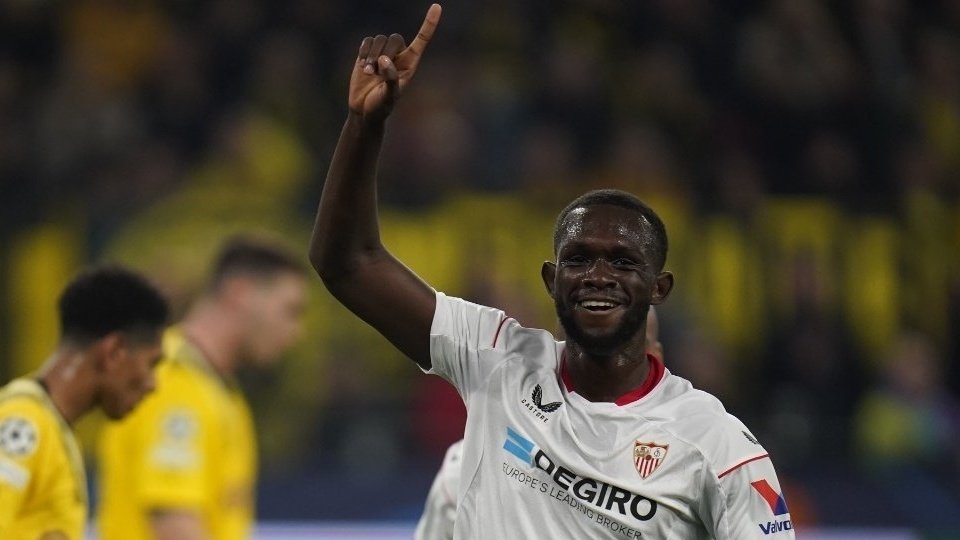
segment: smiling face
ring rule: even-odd
[[[543,278],[556,306],[558,316],[569,340],[592,354],[609,355],[632,342],[642,343],[644,322],[650,305],[662,303],[672,286],[672,276],[654,266],[657,259],[656,247],[649,225],[638,211],[613,205],[597,204],[572,210],[561,224],[556,263],[544,263]]]

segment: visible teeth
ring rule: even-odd
[[[611,308],[615,306],[615,304],[611,302],[604,301],[600,301],[586,300],[581,303],[582,306],[586,308]]]

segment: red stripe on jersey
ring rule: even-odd
[[[614,403],[620,406],[627,405],[640,399],[650,393],[663,378],[665,373],[665,367],[662,361],[654,355],[648,353],[646,356],[649,362],[650,369],[644,382],[638,387],[624,394],[615,400]],[[566,351],[564,350],[561,360],[560,371],[560,376],[563,383],[568,392],[575,392],[572,382],[566,366]]]
[[[492,343],[491,347],[494,348],[496,347],[497,341],[502,328],[506,322],[510,318],[505,316],[501,320],[499,324]]]
[[[569,392],[575,392],[573,385],[566,367],[566,352],[565,348],[561,355],[560,368],[560,376],[565,388]]]
[[[770,457],[767,453],[762,455],[756,456],[745,460],[737,464],[723,472],[718,475],[718,478],[722,478],[737,469],[754,461]]]
[[[638,400],[651,392],[664,376],[665,370],[664,364],[655,356],[651,354],[647,354],[649,365],[649,369],[647,377],[643,384],[639,387],[619,397],[615,402],[618,406],[623,406]]]

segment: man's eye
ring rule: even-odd
[[[582,265],[587,263],[587,258],[580,256],[572,256],[566,258],[561,261],[561,264],[565,266],[573,266]]]
[[[636,263],[630,259],[624,258],[618,258],[612,261],[612,265],[620,267],[631,267],[636,265]]]

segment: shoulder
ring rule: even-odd
[[[661,384],[663,384],[656,408],[654,410],[657,416],[673,425],[678,429],[691,429],[696,430],[712,426],[719,421],[725,421],[729,415],[720,401],[713,395],[695,388],[685,379],[668,372]]]
[[[500,309],[475,303],[438,292],[436,312],[431,332],[435,335],[469,335],[475,339],[475,347],[480,350],[494,350],[506,353],[515,352],[522,352],[528,355],[549,351],[553,354],[557,343],[555,337],[547,330],[524,327],[515,319]]]
[[[446,451],[444,459],[444,463],[451,462],[458,462],[462,456],[464,443],[464,439],[460,439],[452,444]]]
[[[59,426],[54,414],[44,402],[43,397],[25,385],[11,384],[0,391],[0,456],[17,461],[25,461],[30,459],[44,447],[59,439]]]
[[[175,357],[165,357],[156,368],[156,388],[150,395],[146,397],[138,408],[145,411],[166,408],[172,406],[182,407],[190,409],[203,409],[208,400],[213,387],[198,370]]]
[[[501,330],[501,334],[496,347],[506,352],[522,353],[526,356],[539,356],[545,354],[555,357],[557,349],[557,341],[554,335],[548,331],[543,329],[524,327],[514,319],[507,317]]]
[[[14,416],[22,416],[45,425],[55,425],[57,421],[55,414],[48,402],[45,392],[36,381],[24,379],[16,379],[0,390],[0,420]]]
[[[180,330],[174,326],[165,333],[163,344],[164,358],[156,368],[157,388],[154,394],[164,397],[170,397],[181,400],[187,397],[187,401],[196,402],[213,393],[224,390],[224,385],[218,374],[213,369],[200,355],[199,351],[186,340]],[[197,392],[192,395],[184,395],[189,391]]]
[[[445,483],[450,487],[455,487],[459,484],[460,471],[462,459],[464,439],[461,439],[450,446],[446,452],[444,458],[441,468],[440,475]]]
[[[204,386],[212,383],[210,375],[192,360],[180,355],[171,355],[167,354],[156,367],[157,388],[155,393],[163,392],[172,386],[193,385]]]
[[[225,390],[222,384],[189,359],[179,354],[171,355],[167,354],[156,368],[156,388],[124,419],[114,424],[118,429],[137,430],[153,433],[170,431],[175,432],[196,429],[190,426],[198,426],[215,421]]]
[[[446,451],[442,465],[442,469],[447,470],[459,468],[463,455],[464,439],[460,439],[449,447]]]
[[[673,434],[676,438],[695,448],[711,468],[719,475],[724,471],[746,460],[761,456],[766,456],[767,452],[752,433],[741,420],[726,411],[719,399],[708,393],[694,388],[682,378],[671,376],[670,396],[662,405],[661,415],[662,427]]]

